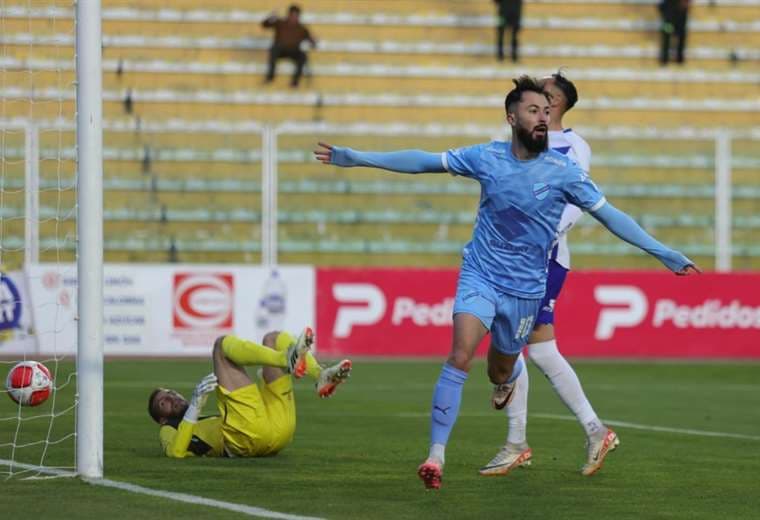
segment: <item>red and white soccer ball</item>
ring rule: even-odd
[[[10,398],[15,402],[24,406],[38,406],[47,400],[51,393],[53,388],[53,380],[50,372],[48,368],[40,362],[32,361],[25,361],[17,364],[12,368],[8,374],[6,381],[6,387]]]

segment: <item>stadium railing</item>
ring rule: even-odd
[[[317,136],[329,136],[355,146],[386,148],[404,145],[435,149],[485,140],[490,135],[504,134],[504,128],[473,125],[383,125],[375,124],[331,125],[292,122],[276,127],[279,180],[276,189],[280,208],[276,220],[281,252],[354,252],[371,255],[380,252],[413,253],[451,251],[452,259],[469,234],[478,190],[477,184],[435,176],[404,178],[366,171],[360,174],[325,167],[313,161],[310,151]],[[262,185],[262,124],[175,120],[161,124],[149,123],[138,130],[157,143],[155,151],[126,144],[137,129],[136,122],[106,121],[106,141],[126,145],[106,147],[106,199],[107,253],[129,248],[134,252],[166,249],[173,239],[175,249],[190,253],[213,250],[259,252]],[[644,225],[687,250],[715,256],[716,219],[715,144],[721,131],[683,127],[672,131],[621,127],[578,129],[596,149],[592,162],[593,176],[615,203],[632,213]],[[735,131],[731,159],[733,215],[729,219],[735,257],[757,255],[751,240],[759,225],[755,216],[760,200],[760,186],[756,173],[760,167],[757,145],[760,129]],[[67,178],[47,175],[44,162],[50,153],[66,158],[74,151],[65,146],[56,150],[41,150],[41,218],[64,228],[74,203],[58,193],[52,201],[44,192],[67,187]],[[630,250],[610,247],[608,236],[589,219],[583,219],[573,243],[578,254],[630,254]],[[19,218],[23,201],[8,195],[4,209]],[[9,174],[5,180],[8,192],[23,189],[22,176]],[[218,150],[216,136],[235,137],[234,147]],[[7,158],[24,159],[24,145],[6,148]],[[154,158],[150,173],[141,170],[146,152]],[[21,231],[9,224],[6,230],[6,240]],[[67,128],[67,123],[55,120],[41,123]],[[20,118],[3,124],[24,125]]]

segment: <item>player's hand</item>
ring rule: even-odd
[[[206,376],[199,382],[194,391],[191,400],[191,404],[198,408],[200,410],[205,404],[209,394],[217,388],[218,384],[217,376],[213,373]]]
[[[183,420],[192,423],[196,423],[200,414],[200,412],[207,400],[209,394],[217,388],[218,384],[217,376],[213,373],[211,373],[204,377],[198,384],[194,390],[188,407],[184,415]]]
[[[340,147],[331,145],[323,142],[318,142],[318,148],[313,152],[316,159],[324,164],[331,164],[343,167],[350,167],[356,165],[351,156],[351,149],[346,147]]]
[[[314,155],[316,159],[324,164],[331,164],[332,152],[334,148],[332,145],[322,142],[318,142],[318,148],[313,151]]]
[[[677,250],[672,250],[672,249],[663,255],[658,255],[658,258],[675,274],[679,276],[698,274],[702,273],[702,270],[690,259]]]
[[[696,274],[700,274],[703,272],[701,268],[695,264],[688,264],[681,270],[675,273],[676,275],[680,276],[684,276]]]

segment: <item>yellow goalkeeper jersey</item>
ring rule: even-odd
[[[174,458],[183,458],[189,456],[224,456],[222,428],[222,418],[218,416],[202,417],[195,424],[182,420],[177,427],[170,425],[162,425],[159,432],[161,445],[166,456]]]

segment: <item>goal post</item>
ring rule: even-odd
[[[77,256],[78,286],[77,384],[78,404],[76,415],[76,471],[82,478],[102,478],[103,474],[103,184],[102,137],[101,0],[79,0],[76,4],[75,16],[76,32],[77,174],[77,233],[79,238]]]

